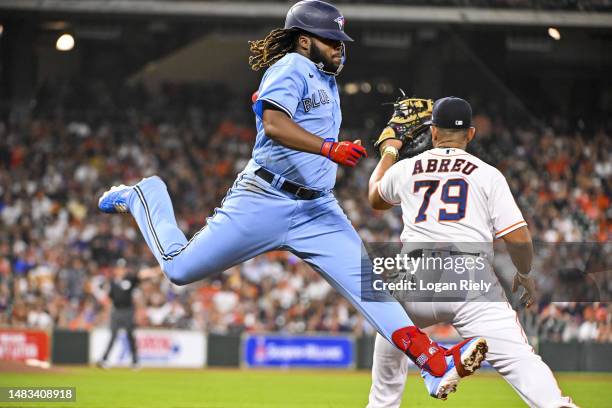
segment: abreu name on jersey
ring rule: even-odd
[[[413,175],[424,173],[460,172],[466,175],[472,174],[478,167],[477,165],[468,160],[459,158],[447,158],[439,159],[432,158],[428,159],[415,159],[412,174]]]

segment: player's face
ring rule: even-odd
[[[117,266],[114,269],[114,275],[115,279],[123,279],[123,278],[126,274],[127,270],[125,267]]]
[[[341,64],[342,56],[342,42],[337,40],[333,40],[316,37],[311,37],[310,55],[310,59],[315,62],[323,62],[325,71],[334,72],[337,70]]]

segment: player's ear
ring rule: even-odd
[[[437,131],[438,131],[437,127],[432,125],[431,127],[430,125],[432,141],[432,145],[435,147],[437,140],[438,134],[437,136]]]
[[[469,143],[474,139],[476,131],[475,127],[471,127],[468,129],[467,136],[467,143]]]
[[[312,40],[311,37],[304,33],[300,33],[297,38],[296,47],[300,50],[307,52],[310,50],[310,45]]]

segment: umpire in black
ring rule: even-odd
[[[113,273],[113,278],[110,283],[109,296],[112,302],[111,320],[110,324],[111,330],[111,338],[102,359],[98,362],[98,366],[108,368],[107,360],[113,345],[116,339],[117,333],[120,328],[125,328],[132,356],[132,368],[138,367],[138,354],[134,334],[135,325],[134,320],[134,313],[133,292],[142,280],[157,275],[155,268],[141,270],[138,274],[128,272],[127,261],[121,257],[116,263]]]

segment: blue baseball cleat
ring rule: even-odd
[[[436,377],[424,370],[421,370],[421,374],[424,379],[427,388],[431,396],[438,399],[446,400],[449,394],[456,391],[457,385],[462,377],[468,376],[472,374],[478,369],[485,358],[488,347],[485,339],[481,337],[475,337],[464,340],[453,347],[446,350],[445,355],[447,363],[447,370],[442,376]]]
[[[128,200],[133,191],[134,191],[132,186],[120,185],[118,186],[113,186],[100,197],[98,204],[98,208],[105,213],[129,213]]]

